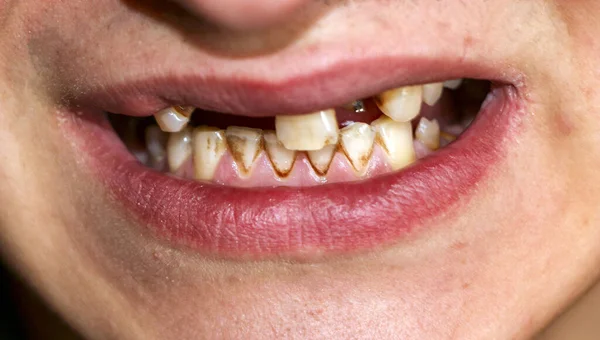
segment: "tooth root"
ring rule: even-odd
[[[166,155],[167,133],[163,132],[159,127],[155,125],[151,125],[146,128],[145,132],[145,136],[146,148],[148,152],[149,158],[149,166],[157,170],[163,170],[165,167],[166,159]]]
[[[192,153],[192,132],[190,128],[186,126],[182,131],[174,133],[169,134],[167,145],[167,151],[169,168],[171,172],[175,172],[191,157]]]
[[[225,132],[227,142],[231,155],[243,172],[247,174],[251,169],[255,160],[263,149],[262,140],[262,130],[243,127],[229,126]]]
[[[280,177],[284,177],[288,175],[292,169],[296,158],[296,151],[289,150],[285,148],[281,142],[277,139],[275,131],[265,131],[263,136],[265,143],[265,149],[273,167]]]
[[[399,170],[413,163],[416,159],[416,155],[413,141],[412,126],[410,122],[396,122],[385,116],[381,116],[380,118],[370,124],[377,133],[376,141],[380,144],[387,154],[393,170]]]
[[[225,138],[225,131],[213,127],[201,126],[193,130],[193,159],[195,175],[195,179],[208,181],[213,179],[216,170],[219,164],[221,159],[227,150],[227,144]]]
[[[433,83],[429,84],[423,85],[423,100],[427,105],[432,106],[433,106],[438,102],[442,95],[444,87],[444,83]]]
[[[275,121],[277,137],[288,150],[295,150],[314,151],[319,150],[328,145],[333,145],[337,144],[339,131],[336,117],[335,110],[331,109],[308,114],[300,115],[294,115],[276,116]]]
[[[337,149],[337,145],[327,145],[320,150],[308,151],[307,154],[309,160],[313,168],[317,174],[322,176],[326,175],[328,171],[334,156]]]
[[[420,121],[416,129],[415,134],[415,138],[420,141],[431,150],[437,150],[440,145],[440,127],[438,121],[434,119],[431,121],[424,117]]]
[[[444,87],[452,90],[456,90],[457,89],[462,85],[463,79],[456,79],[454,80],[449,80],[444,82]]]
[[[419,113],[421,108],[421,104],[423,100],[423,87],[419,85],[420,86],[410,86],[402,87],[387,91],[375,96],[375,101],[380,110],[386,115],[396,121],[401,122],[407,122],[415,118]]]
[[[375,133],[371,127],[371,126],[365,123],[354,123],[341,130],[341,144],[342,149],[356,171],[363,174],[368,165],[372,151],[375,138]]]
[[[162,110],[158,112],[154,115],[157,123],[163,131],[168,132],[178,132],[182,130],[188,123],[191,116],[195,108],[191,107],[174,106]]]

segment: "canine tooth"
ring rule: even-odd
[[[371,126],[365,123],[354,123],[341,130],[341,140],[340,144],[346,155],[355,169],[356,170],[361,173],[366,169],[372,152],[375,134]]]
[[[193,130],[193,159],[196,179],[203,180],[209,180],[213,179],[216,170],[222,157],[227,150],[227,144],[225,140],[225,131],[213,127],[201,126]]]
[[[169,134],[167,145],[167,153],[169,168],[171,172],[177,171],[182,165],[192,154],[192,132],[189,127],[185,127],[184,129],[179,132]]]
[[[442,95],[444,86],[443,83],[430,83],[432,84],[427,84],[423,85],[423,100],[427,105],[432,106],[433,106],[438,102]]]
[[[263,147],[262,142],[262,130],[243,127],[229,126],[225,132],[226,139],[231,154],[237,164],[241,166],[246,173],[250,171],[255,160],[258,156]]]
[[[456,79],[454,80],[449,80],[444,82],[444,87],[452,90],[456,90],[457,89],[462,85],[463,79]]]
[[[291,170],[294,164],[296,157],[296,152],[291,150],[286,149],[281,142],[277,139],[275,131],[265,131],[263,136],[265,143],[265,149],[274,168],[279,174],[284,176],[288,174]]]
[[[337,149],[337,145],[327,145],[320,150],[310,151],[307,152],[308,158],[313,167],[313,168],[318,175],[325,175],[328,171],[334,156]]]
[[[149,158],[149,166],[153,168],[161,171],[164,167],[166,159],[166,153],[167,133],[163,132],[159,127],[155,125],[151,125],[146,128],[145,133],[146,149],[148,150]]]
[[[191,107],[174,106],[162,110],[158,112],[154,115],[157,123],[163,131],[168,132],[178,132],[182,130],[188,123],[191,115],[195,108]]]
[[[334,108],[309,114],[276,116],[275,121],[277,139],[289,150],[298,150],[313,151],[320,150],[327,145],[332,145],[337,144],[339,130]]]
[[[419,85],[420,86],[410,86],[402,87],[383,92],[375,97],[375,101],[377,105],[384,114],[396,121],[401,122],[407,122],[415,118],[419,114],[423,97],[423,87]]]
[[[416,154],[414,148],[412,129],[412,126],[410,122],[397,122],[385,116],[381,116],[380,118],[370,124],[377,133],[377,141],[384,149],[389,157],[390,163],[393,169],[396,170],[403,168],[416,160]]]
[[[416,129],[415,134],[416,139],[420,141],[431,150],[437,150],[440,145],[440,127],[438,121],[434,119],[431,121],[424,117],[422,117]]]

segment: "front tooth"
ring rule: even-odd
[[[457,79],[453,80],[449,80],[444,82],[444,87],[449,88],[447,89],[455,90],[459,88],[462,85],[463,79]]]
[[[328,145],[320,150],[312,151],[307,151],[308,158],[314,169],[317,174],[323,176],[328,172],[329,168],[334,156],[337,149],[337,145]]]
[[[339,131],[335,111],[333,109],[316,112],[311,114],[276,116],[275,121],[277,137],[288,150],[298,150],[313,151],[320,150],[327,145],[333,145],[337,144]]]
[[[443,92],[444,84],[442,83],[433,83],[429,84],[423,85],[423,100],[426,104],[430,106],[434,106],[439,100],[441,97]]]
[[[375,97],[375,101],[380,110],[386,115],[396,121],[401,122],[407,122],[415,118],[419,114],[423,97],[423,87],[419,85],[417,86],[408,86],[386,91],[376,96]]]
[[[153,168],[159,170],[163,170],[165,164],[166,158],[166,151],[165,147],[167,142],[168,137],[166,133],[162,131],[159,127],[155,125],[151,125],[146,128],[145,132],[145,136],[146,148],[148,152],[149,158],[149,165]]]
[[[265,131],[263,136],[265,143],[265,149],[274,168],[280,176],[284,176],[288,175],[292,168],[294,164],[296,157],[296,152],[291,150],[286,149],[278,139],[277,139],[275,131]]]
[[[163,131],[168,132],[178,132],[182,130],[188,123],[191,115],[195,108],[191,107],[173,106],[160,111],[154,115],[157,123]]]
[[[243,127],[229,126],[226,131],[225,134],[231,155],[238,165],[242,167],[244,172],[247,173],[251,170],[253,163],[260,153],[263,147],[262,142],[262,130]]]
[[[182,131],[174,133],[169,134],[169,137],[167,145],[168,162],[170,171],[175,172],[181,167],[184,162],[188,160],[192,153],[192,132],[190,128],[186,126]]]
[[[437,150],[440,145],[440,127],[438,121],[434,119],[431,121],[424,117],[420,121],[416,129],[415,134],[416,139],[420,141],[431,150]]]
[[[354,123],[341,130],[341,146],[343,150],[353,166],[355,170],[362,174],[367,167],[371,155],[375,137],[375,133],[371,127],[365,123]]]
[[[212,180],[221,159],[227,150],[227,144],[225,138],[225,132],[216,128],[211,127],[201,126],[193,130],[193,159],[196,179],[201,180]]]
[[[383,116],[372,122],[371,125],[377,133],[377,140],[386,152],[389,158],[393,170],[398,170],[412,163],[416,160],[416,154],[414,148],[412,129],[412,126],[410,122],[396,122],[387,117]]]

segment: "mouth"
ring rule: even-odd
[[[515,135],[518,124],[513,124],[521,112],[516,88],[509,83],[496,80],[447,79],[434,83],[398,86],[356,98],[345,104],[326,106],[307,114],[233,113],[183,102],[154,111],[142,111],[129,102],[118,110],[111,104],[110,109],[79,111],[67,125],[66,134],[77,137],[75,145],[86,160],[87,167],[105,186],[109,194],[144,231],[161,242],[208,255],[228,258],[307,257],[364,251],[392,244],[422,229],[431,221],[451,210],[457,211],[468,205],[478,185],[504,157],[510,137]]]

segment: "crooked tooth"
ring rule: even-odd
[[[322,176],[326,174],[328,171],[334,156],[337,149],[337,145],[328,145],[319,150],[312,151],[308,151],[307,154],[309,160],[313,168],[317,174]]]
[[[159,170],[163,170],[166,162],[166,155],[167,133],[163,132],[159,127],[155,125],[150,125],[145,130],[145,136],[146,148],[148,152],[149,158],[149,166],[155,169]]]
[[[174,133],[169,134],[167,145],[167,151],[169,168],[171,172],[176,172],[189,158],[192,154],[192,132],[190,128],[186,126],[182,131]]]
[[[387,91],[375,96],[375,101],[377,105],[384,114],[396,121],[401,122],[407,122],[415,118],[419,114],[423,97],[423,87],[419,85],[417,86],[410,86],[402,87]]]
[[[416,159],[416,154],[414,148],[412,129],[412,126],[410,122],[396,122],[389,118],[382,115],[380,118],[372,122],[371,125],[377,133],[377,142],[383,147],[389,158],[393,170],[398,170],[403,168],[414,162]]]
[[[440,127],[438,121],[435,119],[431,121],[424,117],[420,121],[416,129],[415,134],[415,138],[420,141],[431,150],[437,150],[440,145]]]
[[[432,106],[433,106],[438,102],[442,95],[444,87],[444,83],[433,83],[429,84],[423,85],[423,100],[427,105]]]
[[[287,176],[292,169],[296,156],[296,152],[291,150],[286,149],[281,142],[277,139],[275,131],[265,131],[263,136],[265,143],[265,149],[274,168],[280,176]]]
[[[254,162],[262,150],[263,146],[262,141],[262,130],[243,127],[229,126],[225,132],[227,142],[231,155],[238,165],[242,167],[243,172],[248,173],[251,169]]]
[[[342,149],[356,171],[362,174],[367,168],[372,151],[375,138],[375,133],[371,127],[371,126],[365,123],[354,123],[341,130],[341,140],[340,144]]]
[[[221,159],[227,150],[227,145],[224,131],[213,127],[201,126],[193,130],[193,160],[194,164],[195,178],[199,180],[212,180]]]
[[[463,79],[457,79],[453,80],[449,80],[444,82],[444,87],[449,88],[447,89],[455,90],[459,88],[462,85]]]
[[[276,116],[275,121],[277,137],[288,150],[298,150],[313,151],[320,150],[327,145],[332,145],[337,144],[339,130],[334,108],[317,112],[311,114]]]
[[[188,123],[191,115],[195,108],[191,107],[174,106],[162,110],[158,112],[154,115],[156,121],[162,130],[166,132],[178,132],[182,130]]]

